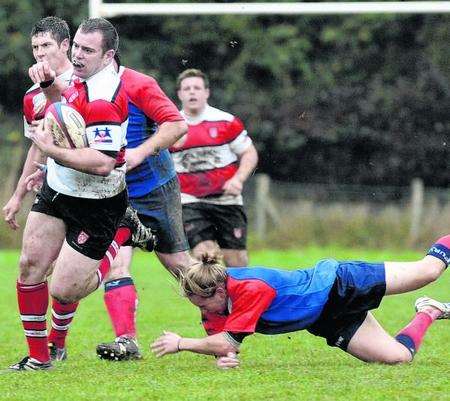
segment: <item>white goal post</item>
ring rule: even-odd
[[[349,14],[400,13],[404,14],[431,13],[450,13],[450,1],[390,1],[360,2],[311,2],[307,3],[293,2],[220,3],[106,3],[101,0],[89,0],[89,17],[103,17],[108,18],[126,15],[205,15],[238,14],[256,15],[260,14],[287,15],[310,14],[322,15],[329,14]]]

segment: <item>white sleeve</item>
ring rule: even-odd
[[[126,143],[124,137],[124,124],[99,124],[86,127],[86,133],[89,145],[93,149],[109,151],[119,151]],[[125,129],[126,131],[126,124]]]
[[[231,149],[235,154],[240,155],[248,149],[252,143],[252,141],[248,135],[247,131],[244,129],[230,144]]]

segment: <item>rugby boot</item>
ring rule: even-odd
[[[118,227],[126,227],[130,229],[131,233],[131,238],[124,243],[123,246],[127,246],[138,247],[144,250],[151,251],[153,250],[156,243],[156,238],[151,229],[143,225],[139,218],[136,210],[129,205]]]
[[[41,362],[35,359],[28,356],[27,356],[17,363],[10,366],[9,370],[14,372],[25,371],[49,370],[53,368],[52,364],[50,362],[44,363]]]
[[[143,359],[141,354],[136,340],[130,338],[124,337],[117,337],[114,342],[108,343],[103,343],[98,345],[96,349],[97,355],[102,359],[114,361],[133,360]]]
[[[56,345],[50,342],[49,341],[48,345],[51,361],[63,361],[67,359],[67,351],[65,347],[64,348],[60,348],[56,347]]]
[[[425,309],[431,307],[432,307],[441,311],[443,313],[436,319],[450,319],[450,303],[443,303],[433,299],[425,296],[425,297],[418,298],[415,302],[415,309],[417,312],[421,312]]]

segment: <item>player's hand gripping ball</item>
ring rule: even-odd
[[[57,102],[50,105],[45,114],[45,125],[52,135],[54,139],[54,143],[60,147],[69,148],[83,148],[89,146],[85,130],[85,122],[80,113],[70,106],[64,103]]]

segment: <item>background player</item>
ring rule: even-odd
[[[207,102],[210,94],[208,79],[202,71],[195,69],[188,69],[180,74],[177,81],[178,96],[182,104],[182,114],[185,118],[189,127],[187,136],[175,146],[171,150],[181,187],[181,201],[183,205],[183,218],[185,230],[194,256],[198,258],[205,253],[211,255],[217,252],[217,244],[219,245],[227,266],[245,266],[249,263],[246,249],[247,227],[247,219],[243,207],[242,194],[243,184],[256,168],[258,158],[256,150],[241,121],[233,115],[209,106]]]
[[[152,350],[160,356],[185,350],[198,353],[216,355],[220,357],[217,362],[219,367],[237,367],[239,362],[236,356],[243,338],[253,333],[276,334],[306,329],[313,334],[326,338],[328,344],[339,348],[364,361],[392,364],[412,361],[429,326],[437,319],[450,319],[450,303],[442,303],[426,297],[417,299],[415,307],[418,312],[411,322],[394,337],[390,336],[380,325],[369,311],[378,307],[383,296],[403,293],[418,289],[437,279],[447,267],[450,260],[450,234],[438,240],[423,259],[415,262],[387,262],[379,264],[360,262],[340,262],[330,259],[320,261],[311,269],[288,271],[264,268],[240,268],[226,269],[213,260],[199,263],[188,270],[182,280],[181,288],[192,303],[202,310],[204,326],[209,336],[203,339],[183,338],[174,333],[166,332],[152,344]]]

